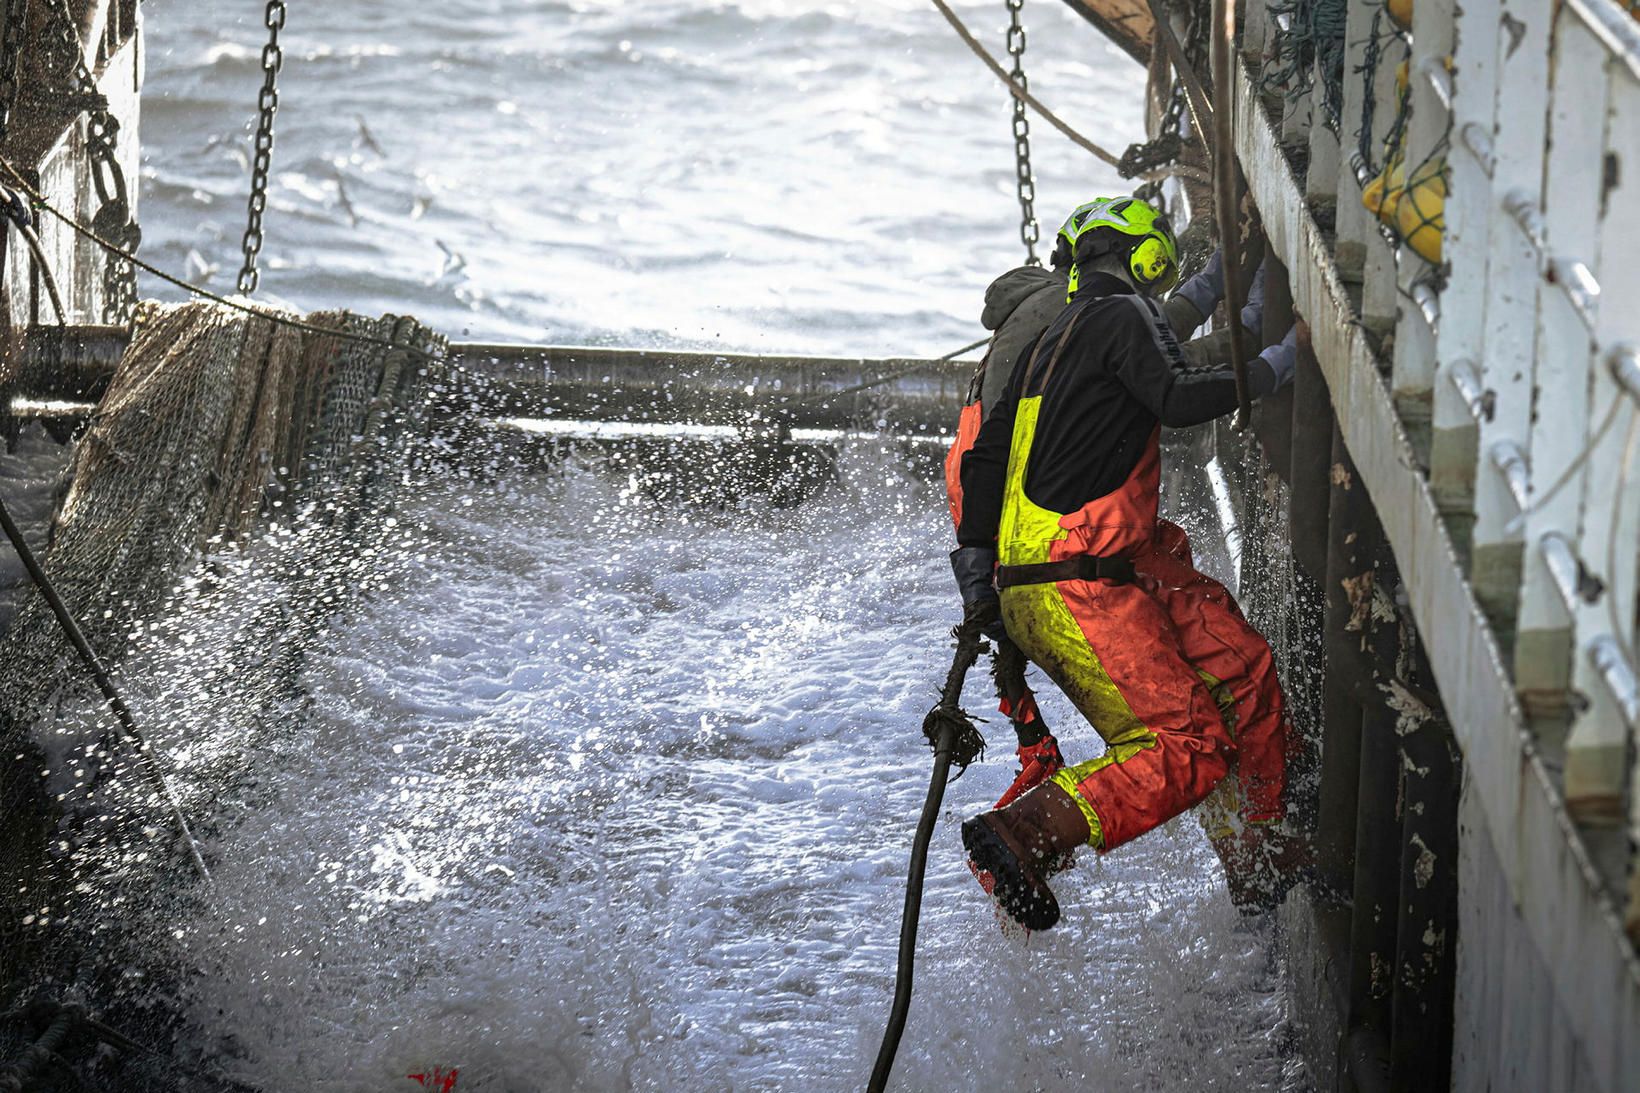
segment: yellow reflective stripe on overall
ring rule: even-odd
[[[1048,562],[1052,543],[1066,538],[1068,533],[1058,525],[1061,515],[1036,505],[1025,495],[1024,482],[1042,402],[1041,395],[1018,400],[1006,475],[998,538],[998,560],[1003,566]]]

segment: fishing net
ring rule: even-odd
[[[1282,93],[1290,102],[1314,89],[1319,79],[1323,121],[1335,132],[1339,129],[1342,113],[1347,5],[1345,0],[1287,0],[1268,5],[1273,31],[1272,58],[1261,81],[1263,89]]]
[[[360,575],[389,527],[392,497],[428,428],[428,405],[442,385],[444,341],[411,319],[320,312],[300,320],[305,328],[209,303],[143,306],[129,347],[73,456],[42,564],[106,665],[116,670],[182,599],[207,608],[216,561],[282,543],[265,557],[264,596],[239,611],[212,657],[205,687],[216,709],[190,712],[190,723],[208,717],[216,732],[254,734],[289,696],[302,652],[366,581]],[[84,986],[84,925],[117,887],[98,884],[106,872],[108,825],[123,803],[123,838],[152,852],[175,840],[169,820],[133,770],[134,751],[94,700],[89,679],[43,600],[30,596],[0,644],[0,1010],[25,982]],[[227,772],[189,770],[195,791],[184,799],[195,820],[209,820],[213,788]],[[128,679],[154,667],[125,665]]]

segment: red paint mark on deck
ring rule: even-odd
[[[439,1093],[451,1093],[455,1086],[458,1074],[458,1068],[453,1068],[446,1072],[443,1068],[435,1067],[430,1074],[420,1073],[407,1075],[408,1079],[415,1080],[423,1086],[435,1090]]]

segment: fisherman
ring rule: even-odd
[[[990,411],[1000,402],[1021,351],[1031,346],[1067,305],[1072,291],[1073,249],[1089,212],[1106,201],[1098,198],[1075,209],[1057,232],[1049,269],[1031,264],[1010,269],[994,280],[985,292],[981,324],[995,333],[970,385],[969,400],[962,411],[956,436],[944,463],[952,521],[960,526],[962,502],[960,466]],[[1025,656],[998,623],[991,635],[997,647],[992,667],[1001,711],[1016,733],[1019,766],[1015,778],[996,803],[1000,809],[1065,766],[1059,743],[1049,730],[1024,677]],[[1215,252],[1205,268],[1170,297],[1163,310],[1177,337],[1183,340],[1204,323],[1223,295],[1221,255]],[[1244,328],[1260,329],[1264,267],[1260,265],[1241,313]],[[1195,364],[1222,350],[1223,337],[1210,335],[1184,345],[1185,356]],[[980,876],[981,883],[990,891],[989,878]],[[1209,834],[1222,834],[1221,824]]]
[[[994,896],[1004,911],[1028,929],[1048,929],[1060,915],[1046,878],[1082,843],[1107,852],[1203,801],[1234,767],[1239,774],[1240,856],[1254,873],[1283,857],[1284,839],[1269,828],[1282,818],[1288,724],[1269,646],[1247,623],[1225,588],[1195,571],[1184,531],[1158,518],[1159,427],[1199,425],[1236,408],[1235,380],[1230,368],[1188,368],[1168,316],[1154,300],[1177,279],[1176,248],[1167,219],[1142,200],[1118,197],[1084,205],[1069,224],[1071,301],[1023,353],[960,467],[962,507],[952,562],[969,620],[993,631],[998,625],[1062,689],[1108,744],[1103,756],[1057,770],[1035,789],[962,825],[972,866],[995,877]],[[1248,365],[1249,393],[1262,398],[1290,382],[1296,366],[1296,329]],[[1199,322],[1217,303],[1218,282],[1197,278],[1182,293]],[[1271,897],[1289,881],[1271,878],[1265,894]]]

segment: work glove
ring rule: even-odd
[[[1174,295],[1186,299],[1201,316],[1197,326],[1213,313],[1224,296],[1223,259],[1220,251],[1215,251],[1204,268],[1178,288]],[[1262,321],[1266,264],[1262,260],[1245,291],[1245,300],[1241,313],[1242,325],[1246,330],[1259,331]]]
[[[993,576],[996,559],[996,550],[986,547],[960,547],[950,554],[951,565],[964,606],[964,623],[976,626],[984,634],[994,640],[1001,640],[1007,635],[1001,621],[999,595],[994,585]]]
[[[1258,358],[1268,364],[1275,378],[1275,385],[1272,391],[1279,390],[1291,382],[1296,371],[1297,357],[1297,341],[1298,327],[1296,322],[1287,332],[1280,342],[1263,350]]]
[[[1179,287],[1174,295],[1186,299],[1204,320],[1213,313],[1224,292],[1222,261],[1222,251],[1215,251],[1204,268]]]
[[[1253,277],[1252,282],[1245,291],[1246,298],[1241,313],[1242,325],[1244,329],[1256,332],[1261,331],[1264,299],[1266,263],[1261,261]]]

